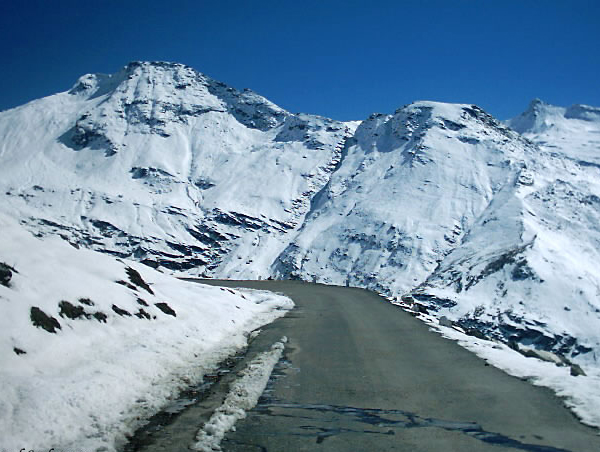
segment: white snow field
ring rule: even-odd
[[[559,153],[564,157],[575,160],[584,165],[589,164],[600,164],[600,108],[586,105],[577,104],[567,108],[550,105],[539,99],[534,99],[524,113],[506,122],[511,128],[534,142],[547,151]]]
[[[0,113],[0,209],[39,236],[59,236],[71,244],[185,275],[246,279],[289,278],[369,288],[448,321],[468,332],[514,346],[552,353],[594,375],[600,367],[600,108],[584,105],[557,107],[535,100],[521,116],[502,123],[474,105],[419,101],[388,114],[374,114],[363,121],[341,122],[313,115],[289,113],[250,90],[238,91],[181,64],[134,61],[113,75],[91,74],[81,77],[72,89]],[[589,381],[581,374],[575,381]]]
[[[0,450],[7,450],[96,450],[115,451],[143,421],[161,408],[182,389],[201,379],[205,373],[214,370],[219,361],[245,346],[249,332],[282,315],[294,305],[290,299],[267,292],[223,289],[179,280],[134,262],[121,260],[85,249],[76,249],[58,237],[36,238],[7,216],[0,214],[0,261],[12,268],[10,281],[0,287],[0,330]]]

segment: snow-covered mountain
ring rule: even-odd
[[[412,292],[412,297],[443,307],[440,311],[467,329],[473,328],[489,336],[531,347],[553,351],[579,362],[597,365],[600,355],[600,268],[597,263],[600,258],[600,132],[600,108],[578,105],[567,108],[555,107],[535,99],[524,114],[506,123],[534,143],[519,159],[515,171],[507,173],[510,179],[471,225],[459,244],[444,259],[430,276]]]
[[[596,265],[600,251],[600,110],[590,106],[552,107],[537,100],[520,116],[503,124],[476,106],[417,101],[389,115],[375,114],[361,122],[345,123],[315,116],[289,113],[249,90],[238,91],[182,65],[167,63],[131,63],[114,75],[84,75],[71,90],[0,113],[0,209],[16,217],[36,234],[59,234],[73,244],[196,275],[244,278],[297,278],[335,284],[366,287],[425,306],[464,327],[499,339],[555,351],[583,364],[597,363],[600,357],[600,271]]]
[[[600,357],[600,270],[596,264],[600,257],[600,180],[595,159],[600,157],[600,147],[595,146],[593,134],[600,124],[589,112],[597,111],[590,107],[571,106],[566,112],[585,111],[585,119],[565,117],[561,134],[577,129],[579,141],[574,149],[563,144],[533,143],[474,106],[419,102],[403,108],[392,115],[375,115],[363,122],[345,148],[339,167],[318,197],[299,234],[280,257],[274,267],[276,276],[295,276],[332,283],[365,286],[393,295],[403,294],[408,302],[416,300],[468,330],[475,330],[489,337],[552,351],[581,362],[596,363]],[[548,106],[530,125],[535,131],[562,109]],[[512,122],[524,124],[522,117]],[[521,128],[526,137],[532,134]]]
[[[339,166],[315,201],[304,226],[296,238],[279,258],[275,268],[283,275],[289,274],[336,284],[364,285],[396,293],[408,291],[427,277],[450,251],[456,247],[475,221],[499,192],[508,184],[513,184],[525,155],[537,151],[534,146],[475,106],[418,102],[398,110],[392,115],[374,115],[361,123],[352,139],[348,141]]]
[[[249,276],[266,276],[266,269],[287,242],[284,236],[302,222],[313,196],[326,184],[340,157],[344,144],[354,126],[320,117],[288,113],[250,90],[239,92],[182,65],[165,63],[131,63],[114,75],[85,75],[70,90],[0,114],[0,153],[3,206],[39,233],[59,233],[72,242],[155,265],[207,275],[244,273]]]

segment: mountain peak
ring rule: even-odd
[[[138,67],[158,67],[163,68],[182,69],[186,69],[195,70],[192,68],[184,64],[172,62],[164,61],[146,61],[139,60],[135,61],[130,61],[124,68],[132,69]]]
[[[535,110],[540,108],[541,107],[548,105],[550,104],[548,104],[539,98],[535,97],[537,98],[532,99],[530,103],[529,102],[528,110]]]
[[[599,164],[596,123],[591,121],[600,109],[588,106],[556,107],[535,98],[511,124],[517,131],[539,131],[520,137],[476,105],[420,101],[404,106],[392,114],[374,114],[355,130],[345,123],[310,115],[289,113],[250,90],[238,90],[178,63],[133,61],[112,75],[87,74],[70,91],[0,114],[0,211],[10,212],[37,234],[58,234],[75,244],[193,275],[252,279],[278,277],[370,288],[395,296],[410,295],[468,327],[476,326],[500,339],[519,330],[526,341],[539,337],[541,346],[580,354],[593,349],[597,360],[597,319],[594,314],[600,277],[592,252],[600,241],[598,226],[599,189],[593,182]],[[589,320],[589,336],[578,327]],[[574,256],[584,264],[571,265]]]
[[[538,98],[534,98],[529,104],[527,109],[520,115],[507,121],[508,125],[514,130],[520,133],[538,133],[548,129],[554,126],[557,121],[564,116],[565,108],[552,105],[545,102]]]
[[[69,90],[69,94],[79,95],[89,98],[95,98],[116,91],[124,93],[134,91],[138,96],[147,93],[158,96],[195,86],[203,90],[211,80],[199,72],[189,66],[177,63],[154,61],[133,61],[122,67],[118,72],[111,74],[105,74],[97,73],[84,75],[78,79],[74,86]]]
[[[70,147],[88,146],[92,138],[103,143],[102,148],[109,146],[108,155],[113,155],[117,147],[114,142],[121,141],[122,135],[118,138],[108,136],[117,130],[123,133],[131,128],[165,137],[170,135],[171,124],[188,122],[207,113],[228,113],[248,128],[266,131],[281,124],[289,113],[251,90],[240,91],[221,82],[212,79],[184,64],[156,61],[133,61],[122,67],[120,71],[111,75],[101,74],[87,74],[81,77],[69,92],[85,103],[102,97],[101,102],[94,102],[88,105],[73,129],[63,137],[63,142]]]
[[[582,104],[575,104],[567,108],[562,107],[549,104],[535,97],[530,103],[527,109],[520,115],[507,121],[508,125],[516,131],[523,134],[540,134],[552,129],[568,127],[567,124],[570,120],[581,120],[589,122],[600,122],[600,107],[596,107]]]

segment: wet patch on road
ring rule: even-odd
[[[520,451],[533,452],[572,452],[566,449],[524,442],[503,435],[499,433],[486,431],[476,422],[463,422],[425,417],[405,410],[368,408],[322,404],[301,404],[279,400],[273,396],[275,385],[290,372],[299,372],[284,355],[274,369],[267,386],[256,407],[250,412],[248,416],[288,418],[287,428],[281,431],[274,429],[267,433],[261,431],[260,436],[279,436],[286,435],[313,438],[316,444],[322,444],[329,438],[339,435],[351,434],[368,435],[394,435],[404,429],[431,428],[460,433],[489,445],[495,445]],[[236,450],[268,452],[268,448],[260,443],[244,440],[246,436],[252,437],[252,425],[244,426],[238,424],[238,432],[243,434],[232,433],[226,436],[223,443],[224,450]],[[535,435],[536,439],[542,441],[542,437]],[[276,422],[267,422],[275,427]]]
[[[246,350],[244,349],[236,354],[227,358],[219,364],[217,369],[214,372],[204,375],[203,379],[198,383],[189,387],[180,393],[176,399],[158,413],[148,419],[147,423],[138,429],[123,448],[121,452],[137,452],[142,451],[153,445],[164,429],[176,422],[181,414],[201,404],[222,380],[238,367],[245,357]],[[190,442],[193,438],[198,427],[198,423],[194,422],[190,427]]]
[[[387,435],[395,435],[395,429],[426,428],[438,428],[450,431],[462,433],[482,442],[489,444],[502,446],[529,452],[570,452],[566,449],[521,442],[498,433],[485,431],[478,423],[459,422],[423,417],[416,414],[401,410],[360,408],[354,407],[317,404],[300,404],[272,401],[264,401],[255,408],[255,412],[268,416],[279,416],[296,418],[302,421],[314,420],[314,423],[299,424],[297,430],[287,433],[296,436],[314,437],[317,444],[323,443],[326,439],[332,436],[348,433]],[[357,424],[367,424],[372,427],[378,428],[378,430],[351,428],[327,427],[330,423]]]

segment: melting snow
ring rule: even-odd
[[[256,405],[267,384],[273,369],[281,357],[288,338],[284,337],[280,341],[275,343],[270,350],[262,353],[252,360],[242,372],[240,377],[231,385],[229,393],[221,406],[217,408],[209,420],[202,428],[197,435],[197,442],[192,448],[202,452],[219,451],[221,442],[226,432],[232,430],[237,421],[246,417],[246,413]]]

